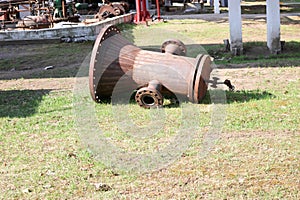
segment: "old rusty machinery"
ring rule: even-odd
[[[107,18],[117,16],[122,15],[129,12],[129,4],[126,2],[112,2],[107,1],[106,3],[101,6],[98,12],[94,17],[95,18],[101,20],[103,20]]]
[[[8,24],[10,28],[18,27],[16,28],[31,28],[29,29],[47,28],[52,27],[54,23],[58,23],[63,21],[74,22],[79,22],[80,15],[88,14],[93,15],[95,19],[86,23],[93,23],[111,17],[122,15],[129,12],[129,4],[123,1],[117,2],[110,2],[107,0],[102,1],[98,0],[93,1],[89,0],[82,2],[82,0],[0,0],[0,22],[1,20],[0,29],[1,27],[5,28]]]
[[[185,57],[186,49],[183,43],[177,40],[168,40],[162,45],[161,52],[143,50],[134,45],[122,36],[119,29],[112,25],[108,25],[102,29],[96,40],[92,53],[89,72],[89,84],[91,96],[94,101],[99,102],[105,99],[110,98],[114,95],[116,91],[128,90],[136,91],[135,96],[135,101],[143,108],[160,107],[163,105],[164,95],[175,94],[177,98],[195,103],[199,103],[201,99],[205,96],[207,89],[207,84],[206,80],[209,80],[210,74],[212,70],[210,55],[199,54],[196,58]]]
[[[62,21],[67,21],[78,22],[79,16],[74,15],[73,0],[0,0],[0,19],[3,24],[16,24],[16,28],[48,28],[54,23]],[[14,27],[13,25],[9,27]]]

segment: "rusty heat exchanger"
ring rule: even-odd
[[[92,53],[89,72],[89,82],[91,95],[94,101],[99,102],[104,99],[111,98],[113,94],[116,90],[120,91],[125,90],[132,89],[131,93],[135,92],[135,101],[143,108],[159,107],[163,105],[163,96],[174,95],[178,98],[186,100],[197,104],[205,96],[207,89],[207,85],[212,69],[210,55],[199,54],[196,58],[185,57],[186,49],[183,43],[177,40],[169,40],[163,43],[161,50],[163,52],[158,52],[143,50],[134,45],[122,36],[118,28],[112,25],[108,25],[102,29],[96,40]]]

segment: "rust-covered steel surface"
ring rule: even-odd
[[[207,85],[206,80],[208,80],[211,72],[211,60],[208,55],[200,54],[196,58],[174,55],[171,53],[162,53],[143,50],[134,45],[125,39],[117,28],[111,24],[102,29],[98,36],[93,49],[91,58],[89,75],[91,96],[96,102],[100,102],[103,98],[110,98],[116,90],[120,91],[129,89],[138,90],[135,99],[139,105],[146,108],[162,106],[163,100],[162,95],[171,93],[179,97],[197,104],[205,96],[207,89]],[[180,42],[180,49],[184,49],[182,45]]]
[[[94,17],[100,19],[98,20],[103,20],[109,17],[112,17],[122,15],[129,12],[129,4],[125,2],[115,2],[111,3],[105,4],[101,6],[98,12]]]
[[[171,39],[164,41],[161,47],[161,52],[164,53],[170,53],[174,55],[178,55],[185,56],[187,51],[187,50],[185,46],[180,40],[174,39]]]
[[[151,80],[153,81],[150,81],[147,87],[140,88],[136,93],[135,98],[136,102],[141,106],[145,108],[149,108],[152,106],[162,106],[163,104],[163,97],[161,93],[162,89],[162,86],[159,81],[155,80]]]

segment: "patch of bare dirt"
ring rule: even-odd
[[[39,71],[49,66],[54,66],[56,71],[58,69],[67,68],[64,70],[69,70],[76,65],[79,66],[85,58],[91,52],[93,45],[90,41],[85,43],[69,43],[39,44],[16,44],[6,45],[0,46],[0,79],[19,78],[32,78],[31,75],[39,73]]]
[[[234,85],[236,90],[255,90],[259,89],[263,90],[274,86],[274,80],[278,80],[278,84],[282,84],[282,89],[289,83],[298,81],[300,78],[300,67],[286,68],[271,67],[269,68],[236,68],[218,69],[214,69],[212,76],[218,77],[221,81],[227,79],[231,80],[232,84]],[[0,80],[0,89],[20,89],[18,90],[27,89],[31,89],[35,90],[42,89],[68,90],[73,88],[75,81],[76,77],[70,77],[68,78],[46,78],[22,79]],[[8,72],[6,76],[10,75]],[[4,76],[2,73],[0,76]]]
[[[24,68],[17,70],[14,69],[9,71],[3,70],[1,71],[0,69],[0,80],[4,80],[26,78],[33,78],[37,76],[38,76],[38,74],[42,75],[41,78],[47,78],[47,74],[49,74],[50,77],[54,72],[59,70],[72,71],[76,71],[79,69],[78,64],[73,64],[65,66],[59,67],[58,67],[54,65],[50,65],[46,66],[33,68],[29,67],[28,68]],[[73,75],[76,75],[76,73],[73,73]]]
[[[20,79],[4,80],[0,80],[0,89],[3,90],[24,90],[28,89],[33,90],[43,90],[41,89],[50,90],[69,90],[73,89],[75,82],[75,78],[47,78],[43,79]]]
[[[235,87],[236,90],[258,90],[256,89],[264,90],[270,88],[278,87],[282,86],[282,90],[291,82],[297,82],[300,78],[300,68],[298,67],[288,68],[270,67],[268,68],[249,68],[215,69],[214,74],[222,80],[229,79]],[[274,82],[278,82],[278,84],[274,84]]]

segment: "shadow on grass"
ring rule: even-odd
[[[237,103],[241,103],[246,102],[258,100],[269,99],[275,98],[276,96],[266,91],[252,90],[242,90],[240,91],[226,91],[226,100],[227,104]],[[209,93],[209,90],[206,95],[202,101],[201,100],[200,104],[211,104]]]
[[[211,45],[203,45],[206,50],[207,50],[208,54],[214,58],[214,62],[218,65],[219,68],[236,68],[273,67],[299,66],[300,62],[299,56],[300,48],[300,42],[296,41],[290,41],[286,42],[282,41],[282,50],[280,54],[271,54],[267,47],[266,42],[247,42],[243,43],[243,55],[237,56],[233,56],[230,51],[226,51],[223,45],[219,44]]]
[[[39,105],[42,100],[43,96],[49,94],[50,90],[10,90],[8,91],[0,91],[0,118],[6,117],[13,118],[17,118],[28,117],[34,115],[37,111],[37,109]]]
[[[269,99],[275,98],[276,96],[266,91],[251,90],[247,91],[244,90],[235,92],[231,91],[227,91],[226,93],[227,101],[228,104],[233,103],[240,103],[258,100]]]
[[[242,103],[252,101],[256,101],[266,99],[271,99],[276,97],[276,96],[266,91],[254,90],[243,90],[241,91],[225,91],[226,95],[226,102],[227,104],[238,103]],[[165,108],[173,108],[180,107],[180,103],[183,103],[177,100],[175,96],[169,95],[171,96],[164,96],[164,100],[169,103],[167,103],[162,106]],[[212,104],[210,97],[210,91],[208,90],[205,96],[200,102],[199,104]],[[134,98],[133,94],[130,99],[124,103],[126,101],[123,101],[123,103],[114,103],[117,104],[136,104],[136,102]],[[111,103],[111,99],[107,98],[102,100],[101,103],[105,104],[109,104]]]
[[[251,90],[247,91],[243,90],[241,91],[226,91],[226,103],[228,104],[237,103],[241,103],[245,102],[261,100],[266,99],[270,99],[275,97],[276,96],[266,91]],[[200,102],[199,104],[211,104],[210,94],[208,90],[205,96]],[[165,108],[170,108],[179,107],[180,105],[180,103],[173,99],[172,99],[170,104],[164,105]]]

